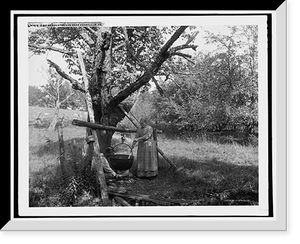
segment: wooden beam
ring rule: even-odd
[[[72,124],[76,126],[85,127],[92,128],[90,129],[97,130],[104,130],[113,131],[129,133],[136,133],[136,130],[128,130],[111,126],[106,126],[99,124],[97,124],[81,120],[74,119],[73,121],[72,119]]]
[[[118,106],[124,114],[136,128],[140,128],[140,126],[138,122],[136,122],[138,123],[134,122],[134,120],[125,110],[122,106],[122,105],[119,104]]]

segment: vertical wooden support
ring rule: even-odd
[[[109,205],[109,200],[107,192],[107,186],[104,173],[100,155],[100,147],[96,130],[93,129],[92,132],[94,139],[95,137],[94,148],[94,156],[93,160],[92,165],[96,170],[98,174],[98,179],[100,184],[100,188],[102,201],[105,206]],[[83,77],[83,79],[85,87],[85,98],[87,106],[89,118],[91,123],[95,123],[94,115],[94,111],[92,107],[92,101],[91,96],[89,92],[89,84],[86,73],[85,66],[83,60],[82,55],[80,51],[77,52],[77,53]]]
[[[157,131],[155,127],[153,130],[153,137],[156,147],[157,148],[158,148],[157,133]],[[158,151],[156,152],[157,156],[157,163],[159,159],[158,155]]]
[[[62,118],[58,125],[57,130],[58,130],[58,134],[59,150],[59,158],[61,169],[63,179],[65,182],[66,176],[65,159],[65,150],[64,146],[63,131],[63,118]]]

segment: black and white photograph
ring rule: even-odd
[[[132,206],[172,206],[259,205],[258,117],[258,25],[169,26],[107,26],[103,23],[68,22],[28,23],[29,95],[29,207]]]
[[[210,14],[179,15],[123,14],[83,14],[25,16],[18,17],[17,28],[18,106],[18,163],[13,166],[19,177],[14,182],[18,203],[14,210],[18,218],[100,218],[112,220],[117,218],[167,218],[223,218],[263,218],[274,217],[272,135],[272,86],[274,69],[272,69],[272,16],[264,14]]]

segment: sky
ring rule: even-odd
[[[32,55],[28,52],[29,84],[30,85],[38,86],[45,85],[47,82],[45,78],[45,71],[50,67],[46,60],[48,58],[57,63],[67,74],[67,66],[62,58],[62,54],[53,51],[49,51],[45,54],[37,55]],[[216,46],[209,44],[205,44],[204,34],[205,36],[204,30],[207,30],[211,32],[216,33],[227,34],[228,30],[225,25],[219,26],[221,25],[210,25],[208,26],[196,27],[199,32],[194,42],[195,45],[198,45],[197,52],[205,52],[212,51]],[[193,50],[191,54],[196,53]],[[173,44],[176,46],[176,43]],[[74,75],[72,75],[75,79]]]

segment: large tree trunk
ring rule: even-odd
[[[95,115],[95,119],[96,123],[103,125],[111,126],[116,127],[119,122],[124,118],[124,114],[122,112],[119,108],[112,108],[107,111],[103,114],[99,114]],[[101,152],[104,153],[106,148],[111,146],[112,136],[113,138],[114,131],[104,130],[97,130],[97,131],[100,147]]]
[[[107,85],[111,83],[111,28],[107,27],[103,27],[101,31],[98,34],[97,44],[96,44],[98,52],[95,54],[94,61],[94,65],[93,74],[90,80],[90,92],[92,97],[93,103],[93,108],[95,112],[95,122],[102,125],[111,126],[117,127],[116,126],[124,117],[123,113],[121,112],[119,108],[115,106],[111,107],[107,106],[110,99],[109,89],[107,89]],[[104,153],[107,147],[111,146],[111,142],[114,132],[102,130],[102,131],[97,130],[98,140],[100,147],[101,152]]]

